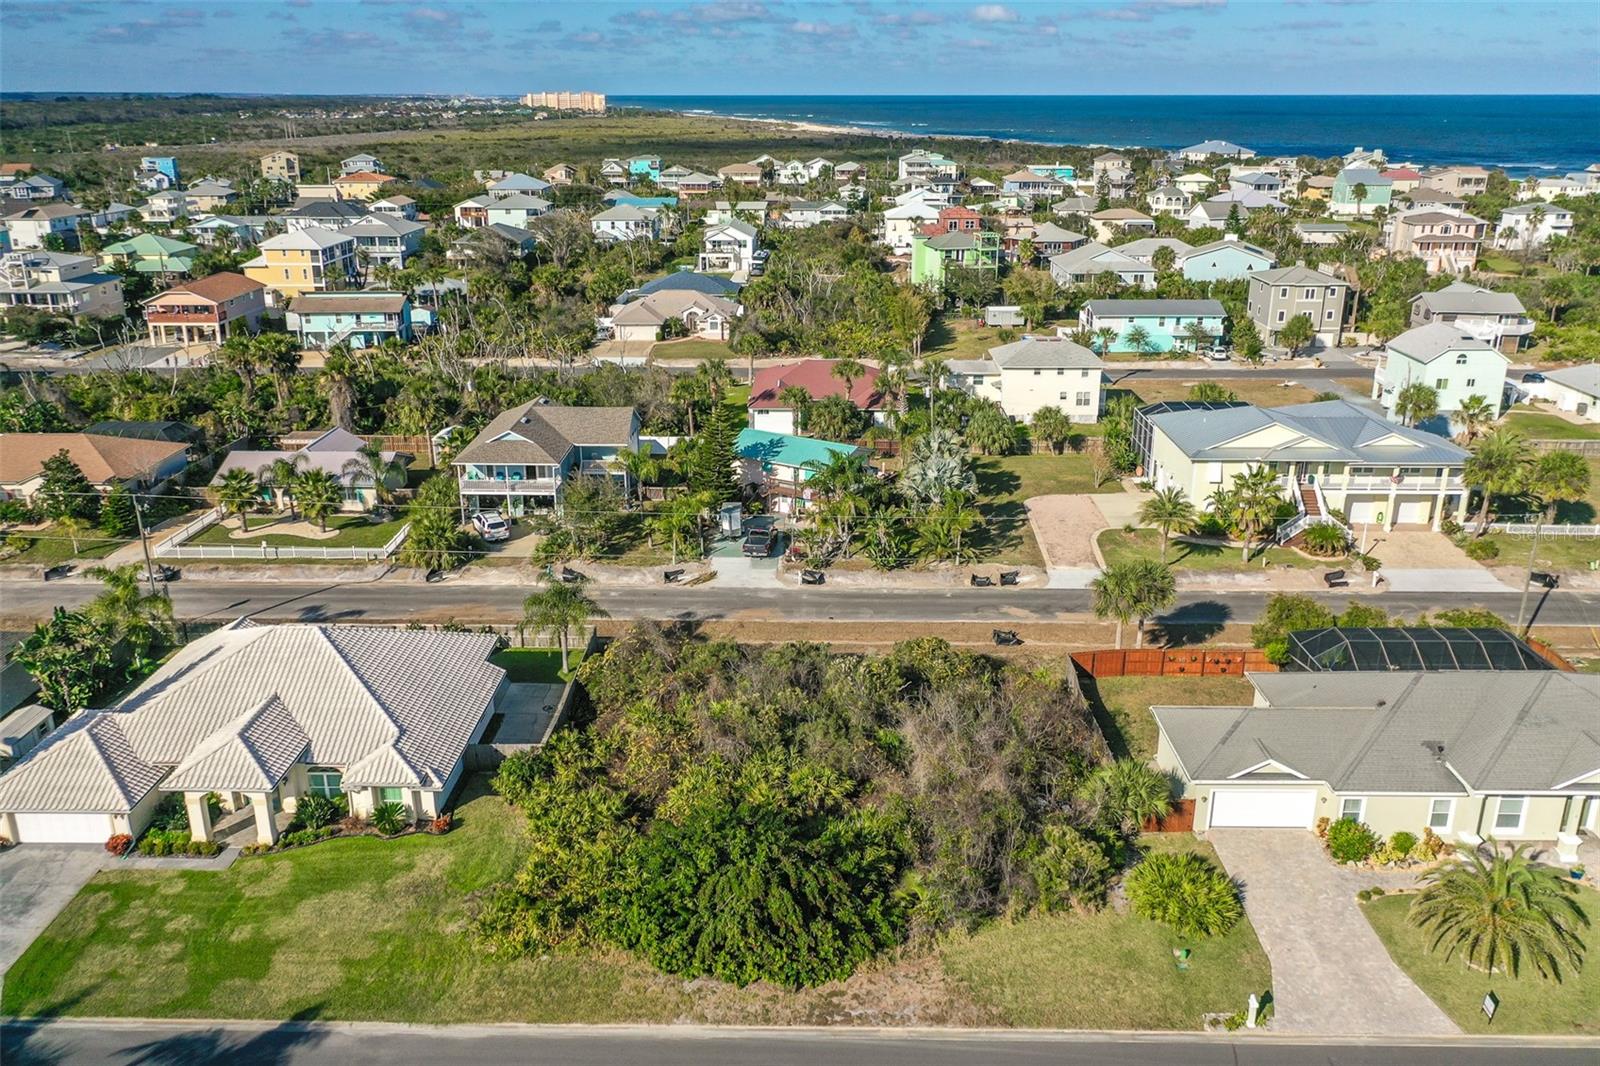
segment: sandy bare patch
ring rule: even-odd
[[[317,524],[302,519],[298,520],[286,518],[252,523],[248,531],[236,528],[229,531],[228,538],[236,540],[247,540],[270,534],[314,540],[326,540],[336,538],[341,532],[337,529],[322,530]]]
[[[1046,560],[1046,566],[1053,568],[1093,568],[1097,566],[1092,544],[1095,533],[1106,526],[1106,519],[1092,494],[1034,496],[1024,502],[1032,529]]]

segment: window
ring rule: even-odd
[[[1090,376],[1090,371],[1086,369],[1080,371],[1080,377],[1086,379]]]
[[[1075,406],[1088,406],[1091,402],[1091,393],[1087,392],[1080,392],[1076,394]]]
[[[1330,298],[1335,298],[1338,294],[1338,289],[1332,285],[1327,288],[1327,296]]]
[[[1316,299],[1316,289],[1307,287],[1304,291],[1303,299],[1307,301]]]
[[[1437,833],[1448,829],[1453,819],[1453,813],[1454,799],[1432,799],[1427,825]]]
[[[1465,383],[1466,387],[1470,388],[1475,385],[1475,379],[1467,379]]]
[[[1464,353],[1458,353],[1455,360],[1456,365],[1465,365],[1468,361],[1468,356]]]
[[[1032,372],[1034,376],[1041,376],[1041,370],[1036,369]]]
[[[1280,309],[1277,313],[1277,322],[1282,323],[1286,321],[1286,311]]]
[[[1331,308],[1325,312],[1325,321],[1332,321],[1334,317],[1334,312]]]
[[[1342,800],[1340,818],[1359,822],[1363,820],[1364,810],[1364,798],[1358,797],[1347,797]]]
[[[1448,388],[1448,379],[1444,378],[1436,379],[1435,386],[1436,390],[1442,391]]]
[[[1064,391],[1058,393],[1058,400],[1065,402],[1069,397],[1069,393]]]
[[[1498,799],[1494,824],[1494,829],[1518,833],[1522,831],[1524,825],[1526,809],[1526,797],[1516,796],[1503,796]]]
[[[1057,368],[1057,376],[1065,376],[1065,368]]]
[[[383,787],[378,790],[380,803],[387,803],[391,802],[404,803],[405,799],[405,790],[400,788]]]
[[[1286,287],[1282,287],[1279,291],[1280,298],[1287,298],[1289,294],[1289,289]]]
[[[330,798],[338,797],[342,792],[342,773],[336,769],[327,767],[310,767],[307,773],[307,792],[312,795]]]

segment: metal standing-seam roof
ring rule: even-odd
[[[1267,408],[1245,405],[1222,408],[1153,411],[1148,419],[1191,459],[1263,461],[1287,456],[1302,461],[1324,460],[1354,462],[1462,465],[1469,453],[1445,438],[1418,429],[1396,425],[1348,401],[1338,400]],[[1268,447],[1234,444],[1254,431],[1275,425],[1295,431],[1295,438]]]

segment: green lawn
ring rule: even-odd
[[[507,648],[493,655],[489,661],[506,670],[510,682],[517,683],[560,683],[566,680],[561,674],[561,657],[559,649],[535,648]],[[584,657],[583,649],[573,646],[569,651],[569,670],[575,670]]]
[[[1585,933],[1587,965],[1576,973],[1565,971],[1561,983],[1541,979],[1530,969],[1517,979],[1499,974],[1491,981],[1486,973],[1468,969],[1458,956],[1453,962],[1428,952],[1426,934],[1405,922],[1412,895],[1384,896],[1362,906],[1365,914],[1394,960],[1429,997],[1468,1033],[1535,1033],[1562,1036],[1600,1036],[1600,893],[1584,888],[1578,898],[1591,923]],[[1500,1002],[1492,1027],[1480,1010],[1483,997],[1492,987]]]
[[[666,360],[705,360],[713,358],[722,358],[732,363],[741,360],[725,342],[701,338],[684,338],[668,342],[659,342],[651,348],[650,358],[657,361]]]
[[[363,514],[329,516],[328,529],[339,531],[337,536],[324,539],[318,539],[270,533],[257,534],[256,530],[264,523],[266,516],[251,516],[251,534],[236,538],[229,535],[239,530],[237,515],[209,527],[186,543],[198,545],[228,545],[251,548],[263,542],[273,546],[290,547],[380,547],[388,543],[406,523],[404,516],[385,522],[373,523]]]
[[[1164,926],[1109,907],[1095,913],[1039,917],[1011,923],[995,922],[970,936],[950,938],[940,950],[947,970],[966,985],[972,996],[1015,1026],[1086,1029],[1200,1029],[1204,1013],[1243,1011],[1250,993],[1264,994],[1271,986],[1270,965],[1247,918],[1223,938],[1185,943]],[[1210,846],[1185,833],[1143,837],[1143,844],[1152,849],[1191,849],[1215,858]],[[1178,970],[1171,950],[1181,945],[1193,948],[1187,972]]]
[[[1029,524],[1023,500],[1040,495],[1123,491],[1120,482],[1113,480],[1100,487],[1094,486],[1091,457],[1085,453],[1070,453],[1060,456],[1045,454],[1020,455],[980,458],[975,463],[979,492],[978,505],[986,523],[977,542],[981,561],[1007,565],[1043,566],[1044,561]]]
[[[926,335],[922,349],[923,355],[936,355],[946,360],[968,360],[985,358],[989,349],[1008,342],[1001,337],[1002,327],[989,327],[971,317],[959,317],[951,312],[935,316]],[[1033,332],[1053,334],[1055,323],[1070,324],[1073,320],[1062,318],[1035,327]],[[1020,327],[1008,327],[1007,331],[1012,340],[1019,339],[1025,331]]]
[[[1115,757],[1147,761],[1154,756],[1157,742],[1156,724],[1149,710],[1153,706],[1248,706],[1253,702],[1254,690],[1247,679],[1237,676],[1218,676],[1204,677],[1179,675],[1175,676],[1139,676],[1084,679],[1084,693]]]
[[[0,565],[18,565],[53,566],[76,559],[82,561],[102,560],[126,543],[127,539],[107,539],[96,536],[93,532],[79,538],[75,554],[72,538],[53,524],[39,531],[16,533],[11,535],[28,540],[28,546],[17,553],[0,558]]]
[[[1590,569],[1590,564],[1600,560],[1600,537],[1541,536],[1536,552],[1535,567],[1564,572],[1584,571]],[[1499,556],[1488,563],[1493,566],[1526,567],[1532,542],[1531,536],[1490,533],[1481,538],[1495,544],[1499,550]]]
[[[483,954],[465,934],[472,894],[512,875],[523,851],[517,817],[501,799],[479,791],[457,809],[457,829],[444,837],[351,838],[238,862],[226,871],[115,871],[100,874],[77,896],[6,975],[0,1008],[7,1014],[103,1016],[366,1019],[423,1022],[668,1022],[679,1016],[686,998],[676,984],[660,981],[645,967],[622,957],[587,955],[498,959]]]
[[[1517,407],[1508,412],[1503,420],[1504,424],[1516,430],[1531,439],[1560,440],[1600,440],[1600,429],[1579,425],[1559,416],[1545,411],[1523,407]]]
[[[1300,384],[1281,384],[1282,379],[1248,380],[1228,380],[1220,382],[1240,400],[1260,406],[1269,407],[1311,402],[1319,392]],[[1176,381],[1172,380],[1144,381],[1134,378],[1125,383],[1133,389],[1141,405],[1172,400],[1188,400],[1193,384],[1208,380],[1198,374],[1193,381]]]
[[[1174,568],[1222,573],[1245,572],[1262,567],[1263,555],[1270,564],[1312,570],[1338,567],[1337,561],[1311,559],[1292,550],[1278,547],[1267,548],[1264,552],[1254,549],[1249,563],[1241,561],[1241,548],[1212,545],[1203,545],[1174,540],[1168,550],[1167,563]],[[1131,532],[1123,530],[1103,530],[1098,535],[1098,544],[1107,566],[1142,558],[1157,558],[1160,550],[1160,533],[1152,529],[1137,529]]]

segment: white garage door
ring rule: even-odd
[[[19,843],[88,843],[103,844],[112,834],[111,817],[106,814],[19,813],[15,815]]]
[[[1376,523],[1380,512],[1386,500],[1377,498],[1359,498],[1347,500],[1347,519],[1352,526],[1364,523]]]
[[[1211,795],[1210,827],[1260,827],[1311,828],[1315,809],[1316,793],[1314,789],[1217,789]]]
[[[1398,503],[1396,521],[1403,524],[1427,524],[1431,522],[1433,501],[1428,499],[1420,500],[1403,500]]]

